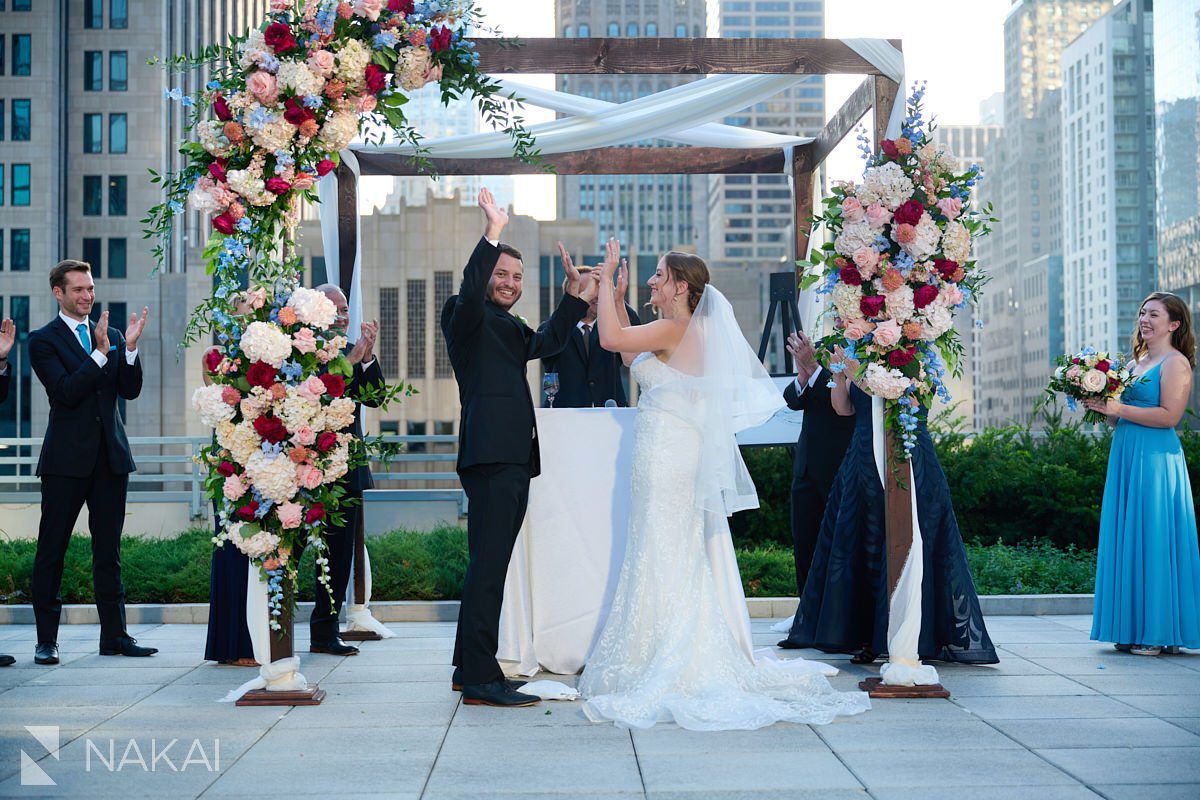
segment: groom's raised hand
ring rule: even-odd
[[[478,197],[478,205],[484,212],[486,221],[485,238],[491,241],[499,240],[503,228],[507,225],[509,218],[507,211],[499,205],[490,191],[485,187],[480,190]]]
[[[560,260],[566,277],[566,282],[565,293],[575,297],[581,297],[583,279],[580,273],[573,263],[572,257],[560,240],[557,244],[560,256]]]

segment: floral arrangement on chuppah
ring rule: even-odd
[[[415,158],[427,167],[418,134],[403,116],[407,93],[437,81],[445,104],[469,96],[490,123],[509,132],[517,159],[538,161],[533,139],[516,113],[515,97],[501,95],[499,85],[478,69],[478,57],[465,31],[482,26],[482,16],[470,0],[271,0],[267,19],[258,28],[193,56],[174,56],[164,63],[171,72],[202,71],[211,78],[194,98],[175,88],[165,93],[187,109],[186,131],[195,139],[180,146],[184,166],[175,174],[151,173],[166,195],[143,220],[160,264],[175,221],[187,207],[210,215],[211,230],[201,257],[215,287],[190,315],[183,343],[214,333],[218,344],[205,358],[212,385],[197,391],[192,402],[202,421],[217,428],[216,442],[200,456],[209,473],[205,484],[223,527],[218,543],[230,542],[260,567],[268,584],[274,628],[286,587],[295,588],[296,572],[291,555],[304,546],[315,548],[322,564],[323,526],[337,520],[342,491],[336,481],[383,446],[377,441],[361,442],[350,433],[356,398],[347,397],[345,379],[352,374],[342,331],[333,330],[334,306],[323,294],[299,286],[303,268],[295,253],[295,232],[302,201],[316,202],[315,182],[338,166],[339,152],[361,133],[380,138],[388,131],[415,148]],[[412,390],[400,382],[372,398],[382,404]]]
[[[972,238],[990,233],[990,208],[975,211],[970,206],[971,191],[982,175],[976,164],[961,173],[954,157],[930,137],[934,129],[922,118],[923,87],[915,87],[908,101],[902,136],[881,142],[880,153],[872,154],[863,134],[858,138],[867,163],[862,182],[837,183],[813,222],[826,225],[830,240],[812,253],[802,286],[831,296],[834,330],[819,343],[832,371],[842,372],[847,362],[858,365],[855,377],[868,392],[885,400],[885,425],[903,449],[904,458],[910,458],[918,419],[936,395],[946,402],[951,398],[943,380],[948,371],[960,374],[963,348],[954,325],[954,312],[977,300],[986,277],[971,256]],[[846,362],[828,359],[838,347],[844,351]]]

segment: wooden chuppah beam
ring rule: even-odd
[[[813,212],[813,198],[814,186],[813,173],[817,163],[812,156],[814,143],[794,147],[792,153],[793,196],[794,210],[794,245],[795,261],[799,262],[806,259],[811,235],[811,220]],[[798,263],[795,268],[797,286],[802,278],[803,270]]]
[[[811,148],[812,164],[817,165],[824,161],[829,155],[855,127],[876,102],[876,93],[875,79],[868,77],[856,89],[816,136]]]
[[[784,150],[777,148],[733,149],[709,147],[670,147],[652,148],[609,147],[544,156],[544,160],[558,175],[699,174],[782,173],[785,167]],[[542,168],[509,158],[430,158],[437,175],[497,175],[546,174]],[[408,155],[355,149],[362,175],[412,176],[424,174]]]
[[[480,58],[480,68],[487,73],[629,74],[845,74],[880,75],[879,69],[838,39],[628,38],[529,38],[515,42],[497,39],[474,39]],[[888,40],[898,48],[900,40]]]

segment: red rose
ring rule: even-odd
[[[233,232],[235,225],[233,218],[226,212],[217,216],[212,219],[212,224],[215,229],[220,232],[227,235]]]
[[[264,32],[264,42],[278,54],[285,53],[297,47],[289,26],[285,23],[276,22],[268,26]]]
[[[882,296],[877,295],[873,296],[864,296],[860,301],[860,309],[864,315],[868,318],[878,317],[882,310],[886,299]]]
[[[220,121],[228,121],[232,119],[232,113],[227,102],[220,93],[214,96],[212,106],[215,114]]]
[[[388,0],[388,10],[394,13],[398,13],[406,16],[414,11],[414,4],[413,0]]]
[[[336,168],[336,163],[329,159],[323,159],[316,165],[317,175],[323,177]]]
[[[1108,391],[1111,392],[1115,391],[1120,385],[1120,381],[1114,377],[1110,377],[1108,381]]]
[[[253,427],[260,437],[272,444],[280,442],[284,440],[288,437],[288,433],[283,423],[278,419],[274,417],[264,415],[255,419],[253,423]]]
[[[259,361],[254,361],[247,370],[247,381],[252,386],[256,386],[267,388],[274,384],[277,370],[271,365],[265,362]]]
[[[310,524],[316,522],[325,518],[325,510],[323,504],[317,503],[308,509],[305,516],[305,523]]]
[[[210,373],[215,374],[223,358],[221,351],[214,347],[206,352],[204,356],[204,362],[206,370]]]
[[[862,275],[855,266],[848,266],[840,269],[839,274],[841,281],[847,284],[857,286],[861,285],[863,281]]]
[[[1105,373],[1109,370],[1110,366],[1110,362],[1107,360],[1098,361],[1095,367],[1098,371]]]
[[[932,285],[927,284],[919,287],[914,291],[914,306],[918,309],[922,309],[931,304],[938,297],[938,288]]]
[[[959,267],[956,261],[945,259],[935,259],[933,263],[935,269],[944,280],[950,281]]]
[[[288,98],[285,102],[285,108],[284,117],[286,121],[298,127],[307,121],[315,119],[314,113],[295,98]]]
[[[896,158],[899,156],[899,152],[894,141],[889,139],[885,139],[880,142],[881,149],[889,158]]]
[[[321,453],[327,452],[337,445],[337,434],[331,431],[327,431],[320,434],[316,441],[316,446]]]
[[[221,164],[215,161],[210,163],[208,169],[211,177],[218,182],[227,182],[227,177],[226,172]]]
[[[235,467],[230,461],[222,461],[217,468],[217,472],[224,477],[231,477],[235,472]]]
[[[235,515],[245,521],[251,521],[255,519],[256,513],[259,507],[259,503],[252,499],[248,504],[237,509]]]
[[[893,350],[888,353],[888,363],[894,367],[902,367],[912,362],[915,356],[915,347],[911,347],[904,350]]]
[[[283,178],[277,177],[272,177],[266,181],[265,188],[269,191],[277,195],[283,194],[291,189],[291,184]]]
[[[429,44],[432,51],[437,52],[449,48],[451,43],[453,34],[451,30],[444,26],[440,26],[435,28],[431,29],[430,34]]]
[[[371,63],[365,69],[365,80],[367,89],[373,94],[377,94],[385,88],[387,71],[379,65]]]
[[[895,211],[894,218],[894,224],[905,224],[916,225],[920,220],[924,212],[924,208],[923,204],[913,198],[904,203]]]
[[[343,377],[339,375],[327,374],[319,374],[319,378],[325,386],[327,393],[336,398],[342,396],[345,391],[345,382]]]

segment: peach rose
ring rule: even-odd
[[[900,339],[902,334],[902,330],[899,324],[893,319],[888,319],[878,325],[874,331],[874,342],[883,347],[890,347],[896,344]]]
[[[937,206],[942,213],[949,220],[954,220],[961,214],[962,202],[960,198],[943,198],[937,202]]]
[[[852,222],[861,221],[864,217],[864,209],[861,203],[857,198],[851,197],[846,197],[842,202],[841,207],[842,215],[845,220]]]
[[[910,139],[903,137],[895,139],[894,144],[898,153],[902,155],[907,155],[913,153],[913,146]]]
[[[302,172],[296,176],[292,182],[292,188],[296,190],[306,190],[315,185],[315,179],[310,173]]]
[[[237,145],[244,141],[245,135],[242,126],[236,122],[231,120],[226,122],[223,127],[223,133],[232,145]]]
[[[300,486],[305,489],[310,490],[314,489],[321,485],[324,479],[320,470],[310,465],[305,464],[297,466],[297,480]]]
[[[259,69],[247,77],[247,87],[251,94],[264,106],[274,105],[278,99],[278,89],[276,77],[272,74]]]
[[[281,565],[279,559],[275,557],[269,557],[264,560],[262,565],[265,570],[270,571],[279,569]]]
[[[276,513],[280,521],[281,525],[284,529],[291,529],[299,527],[301,523],[303,514],[303,508],[300,504],[289,502],[280,504],[276,508]]]
[[[367,95],[357,96],[353,98],[354,107],[358,113],[368,113],[376,109],[377,101],[374,95]]]
[[[226,212],[235,223],[245,216],[245,207],[239,202],[233,202],[228,208]]]
[[[292,436],[292,441],[298,445],[307,447],[315,443],[316,435],[312,428],[306,425],[299,428]]]
[[[328,50],[318,50],[309,54],[307,61],[308,67],[315,73],[323,77],[329,77],[332,73],[335,67],[335,58],[333,53]]]
[[[904,285],[905,281],[904,278],[899,271],[893,268],[890,268],[883,272],[881,278],[884,290],[889,292],[894,291]]]
[[[302,354],[314,353],[317,348],[317,343],[312,330],[306,327],[302,327],[292,335],[292,339],[293,347]]]
[[[853,255],[853,260],[863,278],[868,279],[874,276],[879,262],[879,253],[875,249],[868,247],[861,247]]]
[[[860,340],[868,333],[875,329],[875,324],[865,319],[860,318],[853,321],[845,326],[844,332],[847,338],[852,341],[856,341]]]

